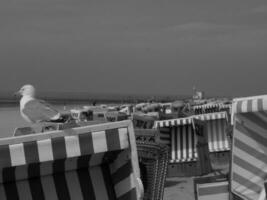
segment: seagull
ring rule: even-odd
[[[22,97],[20,100],[20,111],[21,115],[27,122],[31,123],[52,122],[65,122],[70,118],[63,115],[58,111],[45,102],[46,101],[36,99],[35,96],[36,92],[35,88],[32,85],[28,84],[22,87],[19,91],[14,94],[17,95],[21,95]]]

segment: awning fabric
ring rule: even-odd
[[[178,126],[181,125],[192,124],[192,118],[197,119],[205,121],[211,120],[222,119],[226,119],[227,117],[226,113],[224,112],[219,112],[215,113],[210,113],[199,115],[195,115],[185,118],[180,118],[167,120],[155,121],[155,125],[154,126],[155,128],[162,127]]]
[[[242,113],[253,112],[267,111],[267,95],[262,95],[264,96],[254,96],[250,97],[240,98],[233,99],[232,112],[232,114]]]

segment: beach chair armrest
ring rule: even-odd
[[[137,184],[137,187],[139,192],[138,196],[139,195],[138,199],[139,197],[139,200],[143,200],[144,196],[144,186],[141,179],[137,177],[136,179],[137,181],[136,180]]]

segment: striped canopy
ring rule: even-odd
[[[193,106],[193,109],[205,109],[209,108],[220,107],[221,104],[217,103],[215,104],[206,104]]]
[[[206,104],[193,106],[193,109],[202,109],[217,108],[221,108],[219,109],[226,108],[231,108],[232,105],[230,104],[217,103],[215,104]]]
[[[267,111],[267,95],[262,95],[264,96],[255,96],[251,97],[239,98],[233,99],[232,112],[233,115],[237,113],[257,112],[263,111]]]
[[[266,181],[267,173],[267,150],[266,146],[267,142],[267,116],[266,112],[267,108],[267,96],[257,96],[255,97],[243,98],[234,100],[232,117],[234,126],[233,135],[232,161],[231,174],[231,188],[233,193],[246,200],[253,200],[258,199],[260,194],[264,187],[264,181]]]
[[[155,121],[154,127],[156,128],[165,127],[178,126],[183,125],[192,124],[192,119],[196,119],[206,121],[210,120],[223,119],[227,119],[227,117],[226,112],[219,112],[215,113],[209,113],[201,115],[195,115],[185,118],[180,118],[167,120]]]
[[[137,199],[140,194],[140,190],[137,183],[140,175],[137,157],[135,139],[132,125],[130,121],[126,121],[109,124],[82,127],[59,131],[1,139],[0,142],[0,200],[27,199],[27,200],[54,199],[67,199],[74,200],[97,199],[101,200],[118,199]]]

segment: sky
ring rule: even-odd
[[[164,94],[182,95],[191,94],[193,86],[209,95],[224,96],[246,96],[267,94],[267,86],[265,82],[267,73],[267,1],[252,0],[204,0],[198,1],[178,0],[123,0],[119,1],[85,0],[0,0],[0,94],[10,94],[17,90],[24,84],[33,84],[40,93],[81,92],[111,94],[115,93],[124,94]]]

